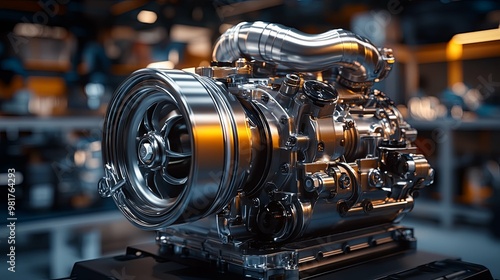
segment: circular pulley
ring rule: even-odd
[[[117,89],[109,106],[105,120],[103,136],[103,160],[107,168],[107,175],[100,183],[100,194],[112,196],[123,213],[131,222],[142,228],[159,229],[173,224],[191,221],[210,215],[222,209],[236,193],[244,181],[249,167],[249,157],[240,157],[250,153],[250,131],[247,124],[244,111],[239,102],[227,93],[225,89],[213,80],[178,70],[143,69],[134,73]]]

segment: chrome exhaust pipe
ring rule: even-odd
[[[340,78],[344,80],[344,84],[356,88],[368,86],[386,77],[391,70],[394,60],[391,49],[378,49],[367,39],[348,31],[341,29],[335,29],[319,34],[308,34],[277,24],[258,22],[251,23],[243,22],[231,28],[221,35],[215,45],[212,57],[214,61],[225,62],[232,62],[242,57],[247,59],[275,63],[297,71],[322,71],[337,67],[340,71]]]

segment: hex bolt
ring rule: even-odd
[[[339,179],[339,184],[340,188],[345,189],[349,188],[351,184],[351,180],[349,176],[345,173],[342,173],[342,174]]]
[[[284,115],[280,117],[280,123],[282,124],[286,124],[288,121],[288,117]]]
[[[141,144],[139,148],[139,156],[140,160],[144,163],[151,163],[151,162],[154,157],[154,153],[153,148],[150,142],[145,142]]]

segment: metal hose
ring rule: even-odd
[[[386,77],[392,67],[394,61],[391,49],[383,49],[379,50],[367,39],[345,30],[339,29],[332,30],[319,34],[308,34],[277,24],[258,22],[253,23],[243,22],[231,28],[221,35],[215,45],[212,57],[215,61],[226,62],[232,62],[242,57],[255,60],[274,63],[298,71],[321,71],[330,69],[334,67],[340,67],[340,76],[354,85],[366,83],[376,82]]]

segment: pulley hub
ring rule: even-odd
[[[160,167],[166,163],[167,157],[163,156],[163,152],[161,152],[165,150],[165,143],[163,139],[159,135],[154,133],[150,133],[141,139],[138,146],[138,157],[141,163],[148,167],[152,169],[156,169]]]

